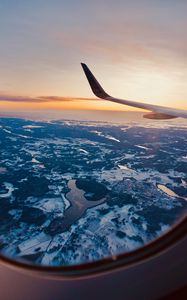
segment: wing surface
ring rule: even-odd
[[[115,98],[111,96],[107,93],[105,91],[92,73],[86,64],[82,63],[81,64],[83,69],[89,83],[92,90],[95,95],[96,96],[102,99],[114,102],[125,105],[134,107],[151,111],[151,113],[145,114],[144,117],[150,119],[170,119],[179,117],[186,118],[187,118],[187,112],[186,110],[182,110],[166,107],[150,104],[122,99]]]

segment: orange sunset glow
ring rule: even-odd
[[[164,3],[155,4],[144,0],[141,6],[137,0],[137,5],[133,5],[128,1],[119,1],[118,9],[114,9],[114,5],[112,1],[106,6],[106,2],[99,1],[100,8],[97,12],[97,23],[91,12],[97,8],[97,2],[79,7],[78,3],[70,4],[63,4],[60,13],[58,5],[49,5],[45,7],[39,5],[36,16],[34,4],[24,5],[19,6],[13,10],[8,5],[4,7],[4,12],[1,17],[1,45],[0,62],[1,72],[0,95],[0,111],[8,111],[54,109],[61,110],[71,109],[80,110],[96,110],[129,111],[137,109],[105,101],[95,100],[80,66],[81,61],[86,62],[109,95],[119,98],[181,109],[187,109],[187,87],[186,83],[187,73],[187,45],[186,28],[187,24],[185,12],[186,4],[182,2],[171,5]],[[171,18],[166,18],[166,13],[170,14]],[[107,14],[104,13],[107,8]]]

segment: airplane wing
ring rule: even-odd
[[[134,107],[151,111],[151,113],[144,114],[144,118],[153,119],[171,119],[179,117],[186,118],[187,118],[187,110],[182,110],[166,107],[160,106],[144,103],[127,100],[126,100],[115,98],[106,93],[105,91],[97,80],[92,73],[86,64],[82,63],[81,64],[83,69],[91,88],[94,94],[98,97],[102,99],[114,102],[121,104],[130,106]]]

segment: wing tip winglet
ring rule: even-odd
[[[100,98],[105,99],[109,97],[110,97],[104,90],[101,86],[100,84],[90,70],[86,64],[81,62],[81,65],[88,81],[93,92],[96,96]]]

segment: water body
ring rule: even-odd
[[[92,201],[88,200],[84,197],[85,191],[77,188],[76,184],[76,180],[71,180],[68,182],[68,186],[70,190],[66,195],[66,197],[69,201],[71,204],[71,205],[66,211],[64,217],[66,222],[70,223],[72,224],[82,216],[88,208],[94,207],[101,204],[105,201],[105,197],[100,200],[96,201]]]
[[[124,170],[134,172],[134,170],[129,168],[127,165],[118,165],[118,167],[122,170]]]
[[[165,193],[171,197],[181,198],[187,201],[187,198],[183,197],[178,195],[167,187],[163,185],[159,184],[158,185],[157,187]]]
[[[88,200],[84,197],[85,191],[77,188],[76,184],[76,180],[69,180],[68,185],[68,186],[70,190],[66,195],[67,200],[71,203],[70,207],[65,211],[64,217],[61,219],[54,220],[54,221],[50,226],[50,232],[53,234],[64,232],[68,230],[72,224],[79,220],[86,211],[88,209],[96,206],[101,204],[105,202],[105,197],[100,200],[96,201],[92,201]]]

